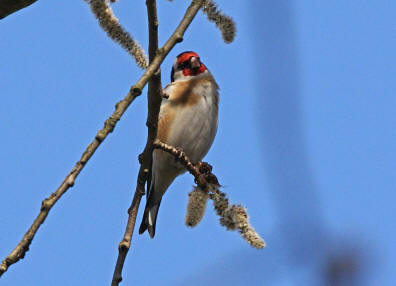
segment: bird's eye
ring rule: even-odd
[[[179,65],[179,69],[183,70],[184,69],[189,67],[190,65],[190,61],[188,60],[186,61],[185,61]]]

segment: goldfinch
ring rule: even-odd
[[[219,100],[218,85],[209,71],[203,63],[197,53],[191,51],[187,51],[178,55],[172,67],[171,76],[171,83],[164,88],[163,92],[165,96],[162,101],[159,117],[157,137],[160,141],[177,148],[181,148],[194,164],[202,160],[209,150],[214,140],[217,131],[218,119],[218,104]],[[150,237],[154,237],[158,212],[162,197],[168,188],[177,176],[184,173],[186,169],[172,156],[159,149],[154,149],[151,173],[149,177],[147,197],[143,218],[139,230],[140,235],[147,229]]]

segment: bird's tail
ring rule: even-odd
[[[157,216],[159,209],[161,201],[161,200],[157,203],[152,203],[152,201],[150,197],[147,200],[143,217],[139,230],[139,234],[140,234],[144,233],[147,229],[151,238],[154,238]]]
[[[146,204],[142,221],[139,230],[139,234],[141,234],[148,230],[150,237],[154,239],[157,217],[162,198],[163,195],[169,186],[173,181],[179,173],[177,169],[175,170],[171,169],[166,172],[159,172],[157,169],[157,177],[150,171],[147,182],[148,190],[146,200]]]

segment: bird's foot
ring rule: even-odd
[[[205,174],[207,175],[211,173],[213,168],[212,167],[209,163],[205,162],[198,161],[200,162],[197,163],[198,167],[200,173]]]
[[[166,93],[162,91],[161,94],[162,98],[169,99],[169,95]]]
[[[210,184],[218,185],[218,186],[220,185],[217,178],[212,172],[212,167],[209,163],[205,162],[198,162],[197,165],[198,168],[200,173],[205,176],[206,181]]]

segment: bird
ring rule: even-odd
[[[163,98],[161,104],[156,138],[162,142],[177,148],[185,153],[194,165],[202,160],[209,150],[217,132],[218,121],[219,87],[211,73],[202,62],[198,54],[192,51],[185,51],[177,56],[171,69],[171,82],[163,90]],[[186,170],[173,156],[158,149],[154,149],[152,156],[152,163],[147,184],[148,191],[146,197],[146,204],[139,232],[141,234],[148,230],[149,236],[154,239],[157,217],[162,197],[177,176],[183,174]]]

